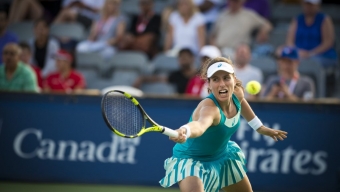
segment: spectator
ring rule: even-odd
[[[241,44],[236,48],[235,55],[235,66],[234,68],[235,74],[240,81],[245,85],[250,81],[254,80],[259,82],[261,85],[263,81],[263,76],[262,71],[258,68],[254,66],[250,65],[251,56],[251,52],[250,47],[246,44]],[[252,96],[245,92],[245,97],[247,98],[251,98]]]
[[[70,93],[77,92],[85,88],[85,81],[82,75],[74,70],[72,68],[73,57],[70,53],[64,50],[59,50],[57,54],[55,56],[56,62],[57,72],[54,73],[49,75],[46,80],[44,84],[44,91],[47,92],[57,92]]]
[[[6,44],[11,43],[17,43],[18,41],[18,39],[16,35],[8,31],[7,32],[8,19],[8,15],[6,11],[1,9],[0,10],[0,51],[2,52]],[[0,63],[2,63],[2,54],[0,54]]]
[[[54,22],[57,23],[74,22],[81,23],[87,30],[92,25],[92,21],[97,20],[100,16],[100,10],[103,8],[105,0],[64,0],[62,5],[63,7],[59,14],[56,18]]]
[[[186,87],[190,78],[191,78],[196,74],[196,70],[194,66],[194,63],[195,59],[194,54],[190,49],[186,48],[179,50],[178,57],[178,61],[180,69],[176,71],[171,72],[167,77],[157,75],[149,76],[142,76],[137,79],[134,84],[134,87],[139,88],[143,83],[147,83],[164,82],[172,84],[176,86],[177,92],[177,93],[181,94],[185,93]]]
[[[192,0],[179,0],[177,6],[177,11],[172,12],[169,18],[169,25],[167,28],[164,47],[164,51],[172,51],[176,52],[184,48],[190,48],[196,55],[205,44],[205,23],[203,15],[199,13],[197,8]]]
[[[314,97],[315,91],[315,86],[313,81],[308,77],[303,76],[299,74],[298,69],[299,62],[298,49],[291,47],[284,47],[281,52],[281,54],[278,60],[278,74],[274,76],[270,77],[266,83],[266,88],[264,92],[264,97],[267,99],[271,99],[278,98],[287,100],[292,101],[297,101],[301,99],[310,99]]]
[[[101,18],[93,24],[88,40],[83,41],[78,44],[76,48],[78,52],[100,52],[105,59],[111,58],[116,51],[115,47],[124,34],[126,25],[123,16],[120,15],[119,7],[121,0],[106,0],[102,12]]]
[[[38,90],[37,86],[36,77],[34,73],[31,68],[24,64],[20,60],[20,52],[21,52],[20,48],[17,44],[13,43],[8,43],[4,48],[2,52],[3,56],[3,62],[4,64],[0,66],[0,90],[11,91],[22,91],[37,92]]]
[[[293,19],[290,26],[287,38],[287,45],[292,46],[296,46],[299,50],[299,55],[301,59],[311,58],[316,59],[320,61],[324,67],[335,66],[337,62],[337,54],[335,48],[335,36],[333,23],[330,17],[320,12],[320,6],[321,0],[304,0],[302,5],[303,9],[303,13],[296,18]]]
[[[157,14],[155,14],[153,10],[153,6],[154,0],[139,0],[140,10],[140,15],[133,15],[129,30],[127,34],[123,36],[123,39],[119,43],[119,49],[126,50],[133,50],[145,52],[151,59],[157,51],[160,34],[161,17]]]
[[[31,62],[41,69],[41,74],[43,78],[47,77],[50,73],[55,71],[55,60],[52,55],[55,55],[59,49],[59,45],[58,41],[54,39],[49,36],[49,22],[42,18],[37,20],[36,20],[34,24],[34,33],[35,37],[29,41],[29,43],[31,47],[33,57]]]
[[[43,83],[43,79],[41,75],[41,69],[35,65],[31,65],[32,58],[32,54],[31,49],[29,45],[30,44],[24,43],[26,42],[22,42],[18,44],[21,49],[21,51],[20,60],[25,64],[26,64],[32,68],[36,75],[37,82],[40,89],[41,88],[42,90]]]
[[[213,24],[216,20],[219,14],[220,9],[222,2],[222,0],[194,0],[195,4],[196,4],[203,15],[205,20],[206,26],[206,30],[209,32],[212,27]]]
[[[222,50],[223,54],[230,54],[230,50],[234,49],[235,47],[243,42],[249,44],[251,43],[251,35],[254,30],[258,29],[256,40],[257,43],[263,43],[267,41],[269,33],[272,27],[270,23],[260,16],[253,11],[243,7],[245,0],[228,0],[228,6],[227,10],[223,11],[220,15],[216,22],[211,35],[210,43],[217,46]]]
[[[198,72],[195,76],[190,79],[187,85],[185,93],[192,96],[199,96],[203,98],[207,96],[208,96],[208,85],[206,84],[204,80],[202,80],[200,76],[200,72],[198,70]],[[222,55],[220,51],[217,47],[210,45],[206,45],[201,49],[200,54],[201,61],[201,65],[202,67],[204,63],[211,59],[213,59],[217,57],[221,57],[221,55]]]
[[[44,12],[44,10],[38,0],[13,0],[12,5],[11,3],[9,18],[9,23],[12,23],[21,22],[25,20],[36,20],[42,17]]]

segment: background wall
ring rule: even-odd
[[[39,182],[92,183],[98,184],[143,185],[157,186],[159,181],[164,175],[163,163],[166,158],[171,156],[173,144],[166,136],[155,133],[151,133],[136,139],[123,139],[112,134],[102,119],[100,105],[101,97],[94,96],[37,95],[31,94],[0,93],[0,180]],[[299,104],[252,102],[251,105],[256,113],[265,124],[271,127],[288,131],[288,139],[283,142],[275,142],[263,137],[251,130],[243,119],[240,128],[232,139],[240,145],[247,157],[248,175],[255,190],[278,191],[339,191],[340,147],[339,143],[340,127],[336,120],[340,115],[340,105],[317,104],[309,103]],[[139,100],[145,110],[158,123],[174,129],[187,122],[194,108],[198,104],[199,100],[176,99],[144,98]]]

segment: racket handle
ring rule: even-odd
[[[170,137],[174,137],[177,138],[178,136],[178,132],[172,129],[165,127],[163,127],[163,132],[161,133]]]

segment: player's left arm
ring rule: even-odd
[[[247,121],[248,122],[252,121],[256,116],[249,104],[244,97],[244,93],[242,88],[238,87],[236,87],[234,91],[234,93],[240,102],[241,104],[241,114]],[[275,130],[267,127],[263,125],[261,125],[256,131],[261,134],[264,135],[268,136],[272,138],[276,141],[279,141],[276,139],[278,139],[282,140],[286,138],[287,132],[279,130]]]

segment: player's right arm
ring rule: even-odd
[[[187,124],[186,124],[190,129],[191,135],[190,133],[190,138],[194,138],[199,137],[211,126],[219,123],[220,119],[220,115],[219,110],[214,103],[209,99],[205,99],[207,100],[202,101],[194,112],[193,115],[193,121],[192,121]],[[175,131],[179,132],[179,137],[177,138],[169,138],[172,140],[180,143],[185,142],[186,138],[185,136],[187,133],[187,129],[182,127],[178,129]]]

